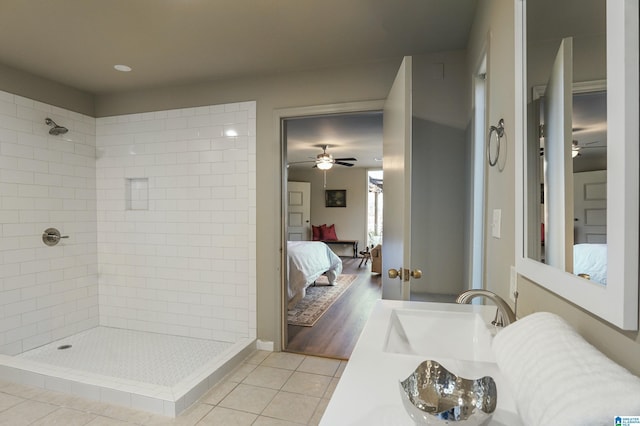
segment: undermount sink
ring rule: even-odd
[[[392,353],[422,355],[436,358],[449,358],[468,361],[495,362],[491,346],[492,334],[486,319],[476,312],[429,311],[408,309],[394,309],[390,319],[383,351]]]

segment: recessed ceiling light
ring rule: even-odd
[[[236,130],[233,129],[229,129],[225,131],[225,135],[229,137],[234,137],[238,136],[238,134]]]
[[[114,68],[119,71],[124,72],[129,72],[133,69],[132,68],[126,65],[120,64],[116,64],[118,65],[114,65]]]

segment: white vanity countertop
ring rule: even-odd
[[[422,361],[429,359],[436,360],[454,374],[470,379],[475,379],[487,375],[494,379],[497,389],[497,407],[489,424],[515,426],[523,424],[517,415],[516,405],[511,392],[496,364],[492,362],[465,361],[442,357],[384,352],[391,316],[394,309],[403,309],[446,312],[477,312],[487,320],[487,325],[495,315],[495,306],[465,305],[457,304],[379,300],[366,324],[320,423],[321,426],[349,425],[415,425],[403,406],[398,382],[408,377]],[[446,345],[448,336],[444,331],[440,341],[433,342],[436,345]]]

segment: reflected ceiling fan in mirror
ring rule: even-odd
[[[601,141],[592,141],[584,143],[580,143],[579,141],[574,139],[572,143],[572,158],[582,155],[585,151],[590,149],[595,150],[600,150],[600,155],[606,155],[606,145],[603,145]]]
[[[334,158],[331,154],[327,153],[328,145],[321,145],[323,152],[317,155],[314,160],[294,162],[287,164],[289,165],[293,164],[308,163],[316,163],[311,167],[316,168],[325,171],[331,169],[335,165],[339,165],[348,167],[352,167],[357,159],[353,157],[343,158]]]

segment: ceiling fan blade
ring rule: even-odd
[[[336,158],[333,160],[338,161],[357,161],[357,159],[352,157],[350,158]]]
[[[336,164],[344,166],[351,167],[355,164],[338,161],[335,161],[335,165]]]
[[[299,161],[289,162],[286,164],[290,165],[297,164],[308,163],[312,163],[316,161],[314,160],[310,160],[306,161]]]

